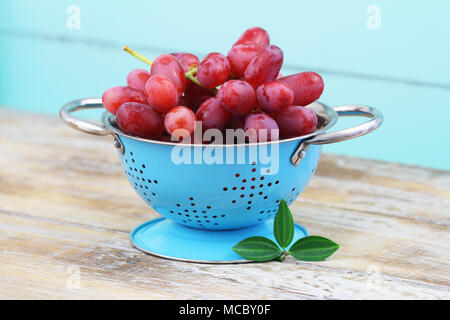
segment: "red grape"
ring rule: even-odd
[[[314,131],[317,126],[318,121],[317,117],[313,111],[307,108],[300,106],[292,105],[286,109],[279,112],[274,115],[280,129],[281,135],[285,138],[295,137],[305,135],[310,133]]]
[[[288,85],[282,82],[278,81],[270,81],[272,82],[267,82],[259,87],[256,91],[256,95],[260,108],[268,112],[276,112],[280,110],[288,107],[292,104],[294,97],[293,91],[291,89]]]
[[[122,86],[118,86],[106,90],[102,97],[102,102],[104,107],[112,114],[116,114],[118,108],[123,104],[127,102],[136,102],[144,104],[148,104],[146,97],[143,92],[130,87]]]
[[[233,130],[240,129],[244,129],[246,117],[245,115],[239,115],[231,113],[230,118],[226,126],[227,129],[235,129]]]
[[[183,97],[182,95],[178,101],[177,105],[183,106],[190,107],[190,103],[189,105],[188,102],[185,96],[183,94]]]
[[[246,44],[244,45],[237,45],[231,48],[231,49],[228,53],[227,57],[230,63],[231,68],[231,72],[238,77],[243,77],[245,70],[250,62],[262,48],[266,47],[261,44]]]
[[[255,27],[249,29],[244,32],[238,40],[233,46],[239,45],[242,44],[256,44],[269,45],[270,43],[270,39],[268,33],[263,29],[259,27]]]
[[[197,120],[202,121],[203,130],[214,128],[221,130],[225,128],[231,114],[225,109],[223,107],[220,101],[217,97],[212,97],[202,103],[196,113]]]
[[[193,111],[196,112],[203,102],[204,102],[210,98],[211,98],[211,95],[205,95],[200,97],[190,106]]]
[[[248,116],[245,122],[245,130],[250,142],[261,142],[278,140],[278,132],[279,128],[276,122],[273,118],[268,115],[264,113],[256,113]],[[277,131],[271,131],[275,129]]]
[[[120,129],[126,133],[136,136],[146,138],[159,138],[163,131],[163,117],[151,107],[140,103],[131,102],[122,104],[117,111],[116,118],[117,123]]]
[[[255,92],[252,86],[246,82],[241,80],[231,80],[226,82],[221,86],[217,95],[224,108],[233,113],[243,115],[249,113],[256,104],[256,99]]]
[[[200,62],[197,56],[194,55],[190,53],[180,52],[175,52],[177,53],[172,53],[171,55],[177,58],[184,71],[185,72],[189,71],[191,68],[198,67],[198,66]]]
[[[274,80],[277,76],[281,68],[283,61],[283,53],[279,47],[271,45],[261,49],[251,61],[247,67],[244,73],[244,80],[252,85],[255,89],[264,83],[270,81]]]
[[[322,77],[318,74],[313,72],[303,72],[281,78],[279,80],[289,85],[294,93],[294,99],[293,104],[303,106],[305,106],[319,99],[324,89],[324,85]]]
[[[201,87],[195,83],[194,83],[190,81],[189,82],[186,87],[183,97],[186,104],[186,106],[193,107],[200,97],[205,96],[210,96],[213,94],[208,90],[206,89]]]
[[[143,69],[135,69],[130,72],[127,77],[127,85],[132,88],[142,91],[144,90],[146,82],[147,82],[150,77],[150,73],[147,71]]]
[[[182,138],[186,137],[190,135],[194,132],[196,117],[193,111],[187,107],[181,106],[176,106],[168,111],[165,117],[164,122],[165,127],[167,132],[173,136],[178,138]]]
[[[203,61],[199,65],[197,73],[197,77],[199,81],[204,87],[209,88],[214,88],[220,85],[229,79],[231,70],[230,64],[227,58],[223,54],[214,52],[207,55]]]
[[[171,55],[165,54],[159,56],[154,60],[151,69],[151,73],[150,71],[151,76],[157,75],[161,75],[165,76],[171,80],[175,86],[178,92],[179,96],[181,96],[185,89],[185,75],[182,67],[178,61],[178,59]]]
[[[276,78],[276,80],[280,79],[280,78],[284,77],[282,73],[280,72],[279,72]]]
[[[147,97],[149,104],[153,107],[158,111],[163,113],[175,106],[176,106],[179,100],[179,96],[176,88],[172,81],[168,77],[161,75],[156,75],[150,77],[145,86],[145,94]]]

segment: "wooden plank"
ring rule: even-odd
[[[0,128],[0,281],[0,298],[80,298],[142,298],[163,299],[172,298],[225,299],[242,298],[262,299],[363,298],[450,299],[450,244],[449,227],[450,205],[450,172],[325,154],[313,179],[301,197],[292,206],[295,220],[307,226],[311,233],[327,236],[340,244],[342,248],[328,261],[317,263],[300,262],[290,258],[284,263],[276,263],[219,266],[192,264],[165,260],[143,254],[133,249],[128,242],[128,231],[142,222],[157,216],[134,192],[123,174],[110,138],[89,136],[65,127],[56,117],[31,114],[0,108],[0,116],[5,122]],[[80,289],[67,287],[73,268],[80,270]]]
[[[326,263],[306,263],[288,259],[282,264],[275,262],[260,264],[217,266],[175,262],[144,255],[130,248],[127,244],[127,234],[103,230],[93,230],[84,226],[76,226],[11,216],[0,215],[0,229],[7,239],[0,242],[3,251],[0,258],[2,285],[0,289],[0,296],[7,297],[36,298],[163,298],[230,299],[235,298],[248,299],[301,299],[322,298],[339,299],[368,298],[422,298],[433,299],[450,297],[447,287],[394,277],[381,273],[378,279],[375,272],[360,272],[353,269],[336,267],[335,263],[343,257],[334,258]],[[70,268],[80,268],[80,289],[66,287],[71,275]]]

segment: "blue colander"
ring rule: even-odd
[[[105,111],[102,117],[102,125],[75,118],[72,113],[81,109],[102,108],[101,99],[83,99],[70,102],[61,109],[60,115],[65,124],[84,132],[97,135],[112,135],[125,174],[131,185],[143,200],[163,217],[152,220],[137,227],[130,234],[131,243],[139,250],[165,258],[187,261],[210,263],[230,263],[247,262],[230,249],[238,242],[250,236],[264,236],[272,238],[273,222],[279,203],[283,197],[289,205],[300,195],[316,169],[323,144],[332,143],[350,139],[369,133],[381,125],[382,116],[376,109],[364,106],[341,106],[332,108],[317,102],[307,106],[315,112],[319,120],[318,127],[312,134],[285,140],[258,144],[188,145],[150,140],[131,136],[118,129],[114,116]],[[369,121],[355,127],[331,133],[326,133],[337,121],[339,115],[350,115],[372,117]],[[306,229],[296,223],[294,241],[307,235]]]

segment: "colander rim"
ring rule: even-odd
[[[152,144],[172,146],[201,147],[241,147],[260,146],[265,145],[286,143],[296,141],[304,140],[308,138],[314,137],[325,132],[335,125],[338,119],[338,114],[333,108],[320,102],[316,101],[305,107],[315,112],[316,116],[318,115],[315,109],[311,109],[313,105],[320,105],[326,112],[326,114],[330,116],[330,121],[318,130],[308,134],[292,138],[273,141],[252,143],[228,144],[188,144],[184,143],[170,142],[148,139],[135,136],[125,133],[111,124],[111,119],[114,119],[114,115],[105,110],[103,113],[101,119],[105,129],[117,135],[127,137],[127,138]]]

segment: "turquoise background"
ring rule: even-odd
[[[261,26],[269,31],[272,42],[282,48],[285,54],[284,75],[309,70],[321,73],[325,81],[325,90],[321,101],[330,105],[349,104],[364,104],[378,107],[385,115],[385,122],[379,130],[365,137],[325,147],[328,152],[413,164],[450,170],[450,12],[450,2],[443,0],[414,2],[403,0],[368,1],[360,0],[334,1],[236,1],[187,1],[21,0],[1,0],[0,5],[0,105],[56,115],[60,107],[69,100],[85,97],[99,97],[107,87],[124,84],[127,72],[135,67],[144,67],[141,63],[124,53],[121,48],[125,43],[151,58],[165,52],[188,51],[202,56],[211,51],[226,52],[244,30],[252,26]],[[81,8],[81,29],[69,30],[66,25],[69,15],[66,11],[71,4]],[[366,27],[369,5],[377,5],[381,10],[381,28],[373,30]],[[338,123],[339,128],[358,123],[362,119],[343,119]]]

